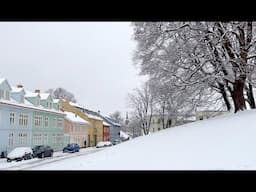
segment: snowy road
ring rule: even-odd
[[[55,152],[53,155],[53,157],[49,157],[42,159],[37,158],[29,160],[25,160],[18,162],[12,161],[14,162],[7,162],[6,159],[0,159],[0,171],[3,170],[23,170],[36,169],[36,167],[44,165],[49,164],[66,159],[73,158],[79,156],[81,156],[97,152],[102,150],[105,148],[101,148],[89,147],[91,148],[81,149],[80,148],[80,152],[74,153],[69,153]]]

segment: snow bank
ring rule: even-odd
[[[256,169],[256,110],[250,111],[240,112],[236,114],[226,114],[222,116],[163,130],[144,137],[139,137],[120,144],[96,153],[84,156],[77,157],[35,168],[38,170],[124,170],[231,170]]]

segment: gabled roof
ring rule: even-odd
[[[0,78],[0,85],[5,82],[6,82],[9,88],[10,90],[11,88],[11,87],[7,79],[5,78]]]
[[[7,79],[4,78],[0,78],[0,84],[2,83]]]
[[[45,100],[49,98],[47,97],[50,97],[50,93],[40,93],[41,100]]]

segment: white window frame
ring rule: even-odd
[[[49,127],[49,117],[47,116],[45,116],[44,121],[44,127],[47,128]]]
[[[9,113],[9,122],[10,126],[15,126],[15,119],[16,113],[12,111]],[[13,114],[13,118],[11,117]]]

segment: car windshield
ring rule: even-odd
[[[43,146],[35,146],[34,149],[37,150],[41,148],[43,148]]]

